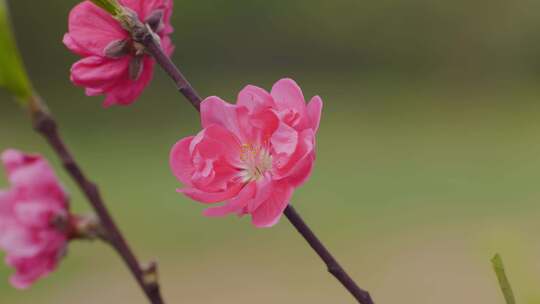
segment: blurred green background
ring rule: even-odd
[[[540,206],[540,2],[535,0],[453,1],[429,0],[299,0],[277,1],[247,0],[210,0],[202,1],[175,1],[174,26],[175,60],[202,95],[219,95],[231,101],[245,84],[255,84],[269,89],[274,81],[287,76],[298,80],[306,96],[321,95],[326,103],[318,141],[318,160],[310,182],[296,192],[292,202],[362,287],[371,291],[376,303],[504,303],[489,261],[496,252],[502,253],[519,303],[540,303],[540,243],[538,239]],[[178,184],[168,171],[168,150],[177,140],[198,130],[198,117],[160,70],[142,98],[131,107],[102,110],[100,98],[89,98],[69,82],[69,66],[77,59],[61,45],[69,10],[77,1],[43,1],[11,0],[11,7],[19,44],[33,81],[61,124],[65,138],[85,170],[99,185],[118,223],[142,261],[158,259],[164,295],[170,303],[351,303],[355,302],[325,270],[320,261],[285,219],[273,229],[257,230],[244,218],[207,219],[201,216],[202,206],[175,193]],[[9,268],[0,265],[0,303],[18,304],[101,303],[147,303],[115,253],[103,244],[71,243],[68,255],[57,272],[23,293],[8,286]],[[71,192],[73,209],[87,213],[88,205],[42,139],[32,132],[28,117],[8,96],[0,92],[0,150],[10,147],[47,154]]]

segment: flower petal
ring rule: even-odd
[[[21,289],[25,289],[31,286],[32,283],[39,279],[47,276],[55,268],[58,261],[58,258],[53,255],[49,255],[38,258],[25,258],[8,256],[6,259],[6,263],[16,269],[16,273],[10,277],[10,283],[16,288]]]
[[[31,231],[18,224],[14,224],[0,233],[0,247],[6,251],[11,255],[23,257],[29,257],[33,256],[37,254],[42,250],[43,246],[35,237],[31,232]]]
[[[243,184],[237,183],[239,184],[234,184],[230,186],[227,190],[219,192],[204,192],[200,190],[193,188],[178,189],[177,192],[182,193],[192,199],[202,203],[215,203],[225,201],[232,198],[238,194],[242,188]]]
[[[117,40],[121,40],[129,38],[128,34],[110,14],[89,1],[84,1],[72,9],[69,16],[69,33],[71,46],[77,45],[87,53],[95,55],[102,56],[105,48],[110,42]]]
[[[119,59],[112,59],[95,56],[91,56],[80,60],[73,65],[71,69],[71,79],[74,84],[81,86],[97,89],[101,88],[103,92],[105,91],[114,86],[118,78],[122,77],[127,73],[131,56],[125,56]]]
[[[80,56],[88,56],[92,55],[87,49],[83,48],[73,40],[73,39],[69,33],[66,33],[63,38],[63,42],[66,47],[71,51]]]
[[[246,107],[250,113],[261,111],[261,110],[275,106],[272,96],[265,90],[256,86],[248,85],[239,93],[237,100],[237,105]]]
[[[279,220],[283,212],[289,203],[294,189],[285,183],[275,183],[274,186],[274,190],[271,196],[255,210],[252,214],[252,222],[256,227],[261,228],[270,227],[275,225]]]
[[[27,154],[14,150],[7,150],[2,155],[2,160],[8,172],[8,177],[12,185],[12,191],[19,195],[18,199],[47,197],[52,199],[56,202],[63,203],[67,202],[67,196],[53,170],[47,161],[40,156]]]
[[[164,36],[161,40],[161,45],[164,51],[168,57],[170,57],[174,51],[175,48],[169,36]]]
[[[128,72],[110,88],[105,92],[107,96],[103,104],[104,107],[109,107],[113,105],[121,105],[123,106],[131,104],[140,96],[153,77],[154,60],[149,56],[145,56],[143,63],[143,68],[140,77],[136,80],[130,79]]]
[[[256,194],[254,198],[249,202],[247,212],[250,213],[258,208],[265,202],[269,199],[273,192],[274,188],[274,184],[270,175],[271,174],[265,174],[262,179],[261,179],[256,182]]]
[[[238,194],[237,196],[229,200],[225,205],[211,208],[207,208],[203,213],[206,217],[218,217],[225,216],[232,213],[237,213],[246,206],[253,197],[256,191],[256,187],[255,183],[248,183]]]
[[[270,141],[273,148],[273,152],[279,155],[284,155],[288,158],[295,152],[298,144],[298,133],[296,130],[280,121],[278,129],[272,134]]]
[[[305,100],[302,91],[295,81],[289,78],[285,78],[280,80],[272,87],[271,94],[279,110],[288,109],[292,109],[299,113],[303,113],[305,108]]]
[[[238,122],[238,107],[234,105],[228,103],[216,96],[212,96],[205,99],[201,104],[201,122],[204,129],[212,125],[219,125],[232,132],[237,135],[241,134]]]
[[[307,113],[310,120],[310,124],[313,129],[315,134],[317,132],[320,124],[321,115],[323,106],[323,102],[321,98],[318,96],[314,96],[308,104],[307,107]]]
[[[56,202],[52,201],[39,201],[37,200],[35,201],[22,202],[15,205],[14,212],[17,219],[20,223],[28,227],[46,229],[50,226],[50,222],[55,215],[59,215],[66,212],[59,207]]]
[[[297,187],[304,183],[311,174],[313,163],[315,159],[315,138],[312,129],[306,129],[300,133],[297,148],[291,156],[287,158],[278,158],[274,161],[275,165],[273,175],[275,179],[283,180],[286,179],[292,186]]]
[[[191,177],[194,171],[194,169],[191,158],[191,154],[189,148],[194,136],[190,136],[182,139],[175,144],[172,149],[170,153],[169,161],[171,169],[173,173],[183,184],[187,186],[191,186]]]

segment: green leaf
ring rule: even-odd
[[[500,255],[496,254],[491,261],[499,282],[500,286],[505,298],[507,304],[514,304],[516,303],[514,295],[505,271],[502,259]]]
[[[119,16],[122,11],[122,9],[118,2],[115,0],[91,0],[92,2],[106,11],[115,17]]]
[[[10,24],[8,8],[7,7],[6,0],[0,0],[0,87],[2,87],[15,96],[22,104],[26,104],[32,96],[32,89],[25,70],[13,36]]]

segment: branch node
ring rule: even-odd
[[[158,288],[159,284],[159,280],[157,267],[157,263],[158,262],[152,261],[146,265],[142,265],[143,275],[143,281],[145,285],[149,288],[154,290]]]
[[[57,130],[57,125],[55,121],[51,117],[48,113],[41,111],[34,111],[36,112],[32,112],[33,124],[34,129],[39,132],[47,135],[55,133]]]

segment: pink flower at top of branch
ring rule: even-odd
[[[201,203],[210,204],[224,202],[223,205],[206,209],[204,215],[212,217],[232,214],[243,215],[250,214],[255,227],[270,227],[277,223],[291,199],[294,189],[302,185],[310,176],[315,158],[315,136],[319,126],[323,101],[317,95],[306,105],[302,91],[292,79],[282,79],[275,84],[270,93],[256,86],[248,86],[240,92],[235,105],[227,103],[218,97],[209,97],[201,103],[201,117],[203,130],[195,136],[188,137],[181,140],[173,147],[170,157],[170,163],[173,173],[186,187],[178,191]]]
[[[0,190],[0,248],[6,251],[6,263],[17,270],[10,280],[13,286],[21,289],[29,287],[32,283],[53,271],[64,254],[67,247],[69,218],[68,205],[68,197],[47,161],[40,156],[27,154],[14,150],[7,150],[0,156],[6,169],[11,188],[4,191]]]
[[[71,69],[71,81],[78,86],[85,87],[87,96],[105,95],[104,107],[115,105],[128,105],[134,102],[141,94],[153,77],[154,60],[145,51],[144,46],[132,40],[130,33],[126,30],[107,12],[89,1],[84,1],[71,10],[69,18],[69,29],[63,40],[64,44],[73,52],[83,58],[74,64]],[[165,52],[169,57],[172,53],[174,48],[169,36],[173,31],[170,21],[173,7],[173,0],[119,0],[120,4],[134,13],[156,33]]]

